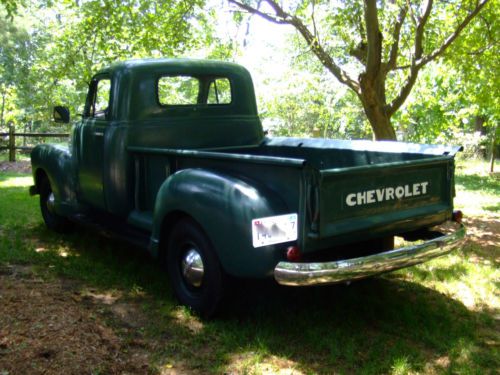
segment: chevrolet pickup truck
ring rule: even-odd
[[[39,195],[42,216],[48,228],[61,232],[69,230],[75,222],[93,223],[146,249],[165,264],[171,286],[180,302],[207,316],[213,314],[222,303],[229,277],[252,278],[274,278],[281,285],[300,286],[346,282],[417,264],[447,253],[461,244],[465,234],[460,212],[453,212],[454,180],[454,155],[460,148],[391,142],[351,141],[267,137],[259,119],[252,80],[247,70],[236,64],[203,60],[179,59],[121,61],[98,72],[91,81],[82,119],[77,122],[68,146],[43,144],[36,147],[31,153],[34,181],[29,193]],[[70,122],[68,108],[59,106],[54,109],[54,121]],[[394,236],[406,239],[402,247],[394,249]],[[444,223],[446,228],[433,228]]]

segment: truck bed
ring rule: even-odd
[[[430,159],[440,156],[454,155],[460,148],[454,147],[414,144],[398,142],[345,141],[339,140],[313,139],[287,138],[268,138],[261,145],[241,148],[230,148],[219,151],[241,154],[246,154],[282,158],[288,158],[305,160],[309,164],[315,168],[321,170],[358,167],[381,164]]]
[[[230,150],[237,153],[282,158],[300,159],[313,171],[306,189],[307,193],[308,237],[314,240],[314,247],[324,248],[334,244],[351,242],[359,232],[363,234],[363,239],[399,233],[421,227],[434,225],[448,219],[453,209],[452,200],[454,194],[452,181],[454,169],[453,156],[460,148],[452,147],[408,144],[392,142],[340,141],[305,139],[277,138],[268,140],[257,148]]]
[[[153,181],[158,174],[157,185],[164,181],[164,175],[153,172],[167,169],[170,173],[187,168],[199,168],[216,171],[249,180],[262,185],[281,197],[287,210],[283,214],[294,212],[299,214],[299,241],[305,252],[325,249],[352,242],[393,235],[441,223],[449,218],[453,209],[452,200],[453,157],[459,148],[436,146],[427,146],[390,142],[341,141],[283,138],[267,138],[261,145],[244,147],[203,150],[141,149],[135,148],[131,151],[149,153],[147,177]],[[154,202],[154,195],[149,199]]]

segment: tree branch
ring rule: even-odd
[[[315,16],[315,1],[313,0],[312,3],[311,17],[313,26],[314,35],[319,43],[321,44],[321,40],[320,39],[319,34],[316,23]]]
[[[415,11],[414,13],[412,6],[411,8],[411,4],[409,0],[407,0],[406,3],[410,13],[410,17],[414,24],[417,25],[417,17],[415,15]]]
[[[392,33],[393,42],[390,49],[389,60],[387,64],[387,71],[395,69],[397,62],[398,55],[399,51],[399,46],[401,29],[408,11],[408,7],[405,3],[400,10],[400,12]]]
[[[263,0],[269,4],[274,11],[275,15],[264,13],[252,7],[235,0],[227,0],[230,2],[253,14],[257,14],[265,19],[278,24],[290,24],[300,33],[310,47],[312,52],[316,55],[322,64],[342,83],[352,89],[355,93],[359,95],[359,83],[353,79],[341,68],[337,65],[329,54],[323,48],[316,37],[299,18],[284,11],[278,3],[273,0]]]
[[[422,57],[423,51],[423,37],[426,24],[430,15],[433,4],[433,0],[428,0],[426,8],[423,15],[419,19],[415,34],[415,38],[414,55],[412,59],[412,65],[418,60]]]
[[[418,18],[418,22],[415,33],[414,50],[410,67],[410,71],[407,78],[398,95],[387,108],[387,112],[390,116],[396,112],[406,100],[412,89],[416,81],[419,72],[422,66],[418,65],[417,62],[422,56],[423,52],[423,36],[426,24],[430,15],[433,4],[433,0],[428,0],[426,7],[422,16]]]
[[[255,8],[235,0],[228,0],[228,2],[234,4],[252,14],[258,15],[259,16],[273,23],[280,24],[287,24],[288,22],[279,18],[273,16],[269,14],[263,12]]]
[[[421,68],[430,62],[436,59],[445,52],[447,48],[451,45],[469,23],[479,12],[489,0],[484,0],[477,3],[475,8],[464,19],[457,27],[453,33],[447,38],[441,46],[425,57],[422,57],[423,53],[423,36],[426,22],[427,22],[432,6],[432,0],[429,0],[425,11],[418,24],[415,37],[415,47],[408,77],[399,94],[388,107],[388,113],[391,115],[400,108],[410,93],[416,81],[416,79]],[[402,69],[407,67],[398,67]]]
[[[488,2],[490,0],[483,0],[477,4],[473,11],[468,14],[464,19],[457,27],[455,31],[447,38],[441,46],[425,57],[418,61],[417,65],[421,67],[434,60],[444,53],[447,49],[455,40],[459,36],[463,30],[479,12]]]
[[[312,51],[318,58],[321,62],[340,82],[346,85],[358,94],[359,94],[359,84],[353,79],[342,69],[336,64],[332,58],[323,48],[315,37],[299,19],[294,16],[290,22],[299,32],[304,38],[310,47]]]
[[[379,71],[381,65],[382,49],[382,36],[379,27],[376,0],[365,0],[365,4],[364,8],[365,14],[365,20],[367,39],[366,74],[371,77],[374,77]]]

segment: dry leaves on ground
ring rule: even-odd
[[[10,265],[0,268],[0,373],[17,374],[83,374],[97,373],[116,374],[146,374],[152,372],[149,366],[148,352],[144,346],[134,344],[137,340],[125,339],[119,336],[108,326],[99,311],[99,305],[80,295],[74,288],[66,286],[63,280],[49,282],[40,279],[27,267]]]

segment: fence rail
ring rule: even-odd
[[[13,162],[16,161],[16,150],[23,151],[30,151],[34,148],[30,146],[16,146],[16,137],[27,138],[65,138],[69,137],[70,133],[19,133],[14,131],[14,126],[9,126],[9,132],[0,133],[0,137],[8,137],[8,146],[0,146],[0,151],[7,150],[9,151],[9,161]]]

